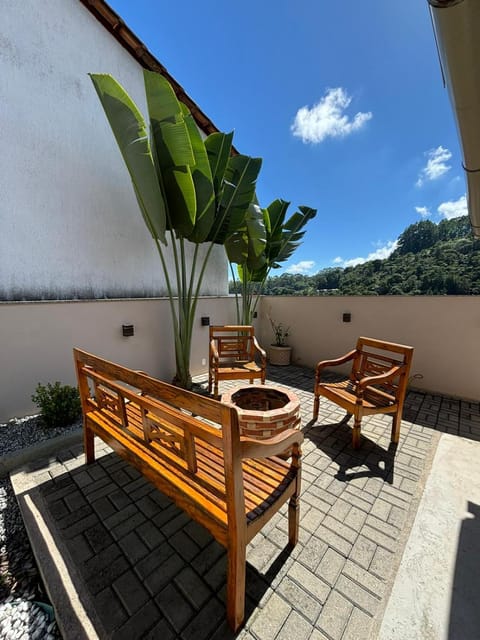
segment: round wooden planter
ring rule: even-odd
[[[269,350],[269,358],[270,364],[275,365],[284,366],[290,364],[292,347],[290,346],[282,346],[270,345]]]

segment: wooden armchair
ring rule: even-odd
[[[352,446],[357,449],[360,445],[361,421],[363,416],[378,413],[393,414],[393,422],[391,434],[391,440],[394,444],[399,442],[401,420],[409,373],[414,349],[411,347],[364,337],[360,337],[354,350],[337,359],[322,361],[317,364],[315,378],[313,420],[318,418],[320,396],[324,396],[347,411],[347,419],[353,414],[354,420]],[[321,382],[322,371],[326,368],[343,364],[352,360],[352,368],[348,380],[333,383]]]
[[[214,396],[218,397],[218,384],[219,380],[248,379],[251,385],[255,379],[261,379],[261,384],[265,384],[266,370],[266,353],[260,346],[255,338],[253,326],[245,325],[228,325],[224,326],[210,326],[209,368],[209,394],[214,386]]]

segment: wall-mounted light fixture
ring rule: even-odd
[[[344,323],[348,323],[351,322],[351,313],[347,312],[345,313],[343,313],[342,319]]]
[[[201,326],[209,326],[210,324],[210,317],[204,316],[205,317],[201,317]]]
[[[129,337],[134,336],[134,325],[132,324],[123,324],[122,327],[122,335],[125,337]]]

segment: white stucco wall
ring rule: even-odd
[[[112,73],[128,91],[142,111],[146,113],[141,67],[78,0],[3,0],[1,4],[0,35],[0,125],[2,144],[0,155],[0,299],[86,298],[163,295],[165,290],[158,254],[141,218],[126,169],[88,74],[92,72]],[[207,295],[221,295],[227,292],[228,274],[223,248],[215,247],[202,292]]]
[[[168,299],[148,299],[123,300],[25,302],[12,303],[0,302],[0,405],[0,423],[10,418],[38,412],[31,399],[38,382],[44,384],[58,380],[63,384],[76,384],[72,352],[74,346],[123,365],[144,371],[169,383],[175,374],[175,361],[171,317]],[[208,316],[212,324],[230,324],[235,321],[235,303],[232,297],[203,297],[198,300],[197,317],[193,329],[190,369],[193,376],[203,374],[208,379],[209,327],[201,325],[201,316]],[[134,324],[133,337],[123,337],[122,324]]]
[[[309,297],[266,296],[262,298],[259,313],[259,336],[262,344],[266,349],[272,340],[272,332],[268,317],[290,328],[289,344],[293,347],[293,363],[313,368],[318,361],[338,357],[354,348],[358,336],[371,337],[413,346],[415,350],[411,372],[413,387],[423,390],[478,401],[480,394],[480,379],[478,371],[480,356],[480,298],[476,296],[353,296]],[[351,322],[343,323],[343,316],[346,312],[351,314]],[[348,372],[348,364],[338,369]]]

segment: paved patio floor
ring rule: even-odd
[[[480,441],[480,404],[409,391],[403,418],[400,442],[396,451],[389,444],[391,418],[373,416],[362,421],[363,442],[358,452],[351,449],[351,426],[341,422],[344,414],[339,408],[322,398],[318,422],[311,424],[313,371],[294,366],[269,368],[268,383],[292,388],[301,399],[304,432],[300,540],[294,550],[288,553],[286,509],[277,514],[255,538],[247,551],[246,624],[237,637],[261,640],[363,640],[377,637],[388,601],[442,431],[471,440]],[[65,640],[96,637],[132,640],[139,638],[196,640],[233,638],[226,624],[224,599],[226,562],[225,551],[200,527],[99,441],[97,462],[86,468],[80,446],[71,447],[52,457],[33,462],[11,475],[39,564],[54,603]]]

